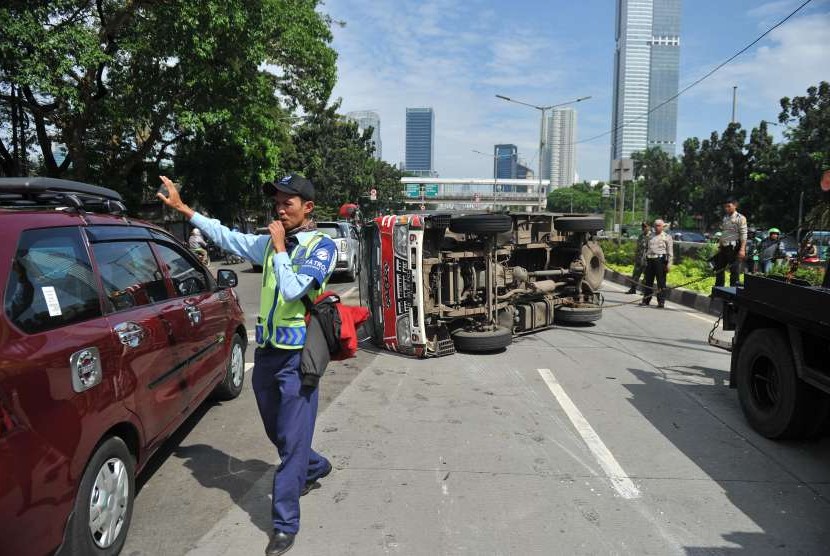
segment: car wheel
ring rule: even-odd
[[[68,526],[66,541],[64,547],[69,554],[116,555],[121,551],[127,535],[133,508],[135,485],[134,477],[135,465],[133,457],[123,440],[118,437],[110,437],[99,446],[85,469],[74,505],[73,514]]]
[[[242,337],[238,334],[234,334],[226,366],[225,376],[222,382],[217,385],[215,392],[215,398],[222,400],[232,400],[239,396],[243,388],[245,372],[245,345]]]
[[[554,323],[567,325],[572,324],[582,324],[594,322],[600,319],[602,314],[602,310],[601,306],[591,303],[583,303],[576,306],[559,306],[554,309]]]
[[[743,411],[750,425],[763,436],[773,439],[802,438],[819,432],[826,417],[830,401],[827,396],[799,379],[796,372],[789,343],[783,332],[769,328],[752,331],[740,348],[736,369],[736,380],[739,400]]]
[[[355,281],[357,277],[357,264],[355,260],[352,260],[350,263],[349,269],[347,272],[347,279],[350,281]]]
[[[605,227],[604,216],[562,216],[554,219],[554,226],[557,231],[564,232],[589,232],[593,233]]]
[[[452,232],[459,233],[502,233],[511,231],[513,223],[511,216],[504,214],[472,214],[453,217],[450,221],[449,227]]]
[[[452,335],[455,347],[458,351],[474,353],[489,352],[495,351],[506,348],[512,343],[512,332],[507,328],[497,326],[490,330],[483,331],[469,330],[457,330]]]

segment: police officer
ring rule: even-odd
[[[316,230],[311,215],[314,207],[315,191],[312,182],[302,176],[290,175],[276,183],[267,183],[263,188],[265,195],[274,199],[276,218],[269,226],[270,235],[257,235],[234,232],[214,220],[197,213],[183,203],[173,183],[166,177],[161,178],[169,193],[157,195],[166,205],[184,214],[194,226],[200,228],[221,247],[262,265],[263,271],[260,311],[256,327],[256,348],[252,381],[259,412],[268,437],[276,447],[281,461],[274,475],[272,506],[273,531],[265,552],[269,556],[276,556],[289,550],[299,529],[299,496],[319,485],[317,481],[330,473],[332,466],[328,460],[311,448],[318,401],[317,387],[303,384],[300,368],[302,350],[306,337],[304,295],[313,300],[325,289],[337,260],[336,246],[328,236]]]
[[[747,222],[745,217],[737,212],[737,201],[733,198],[729,198],[724,205],[725,216],[723,218],[721,226],[721,236],[719,240],[719,250],[711,262],[716,272],[715,286],[723,286],[725,279],[724,271],[728,268],[730,272],[730,286],[737,286],[739,282],[741,260],[742,261],[746,258]]]
[[[673,241],[670,235],[664,231],[665,222],[658,218],[654,223],[654,234],[649,238],[646,253],[645,283],[644,294],[641,304],[646,306],[650,304],[654,283],[656,278],[658,290],[657,295],[659,309],[664,307],[666,294],[666,276],[670,268],[673,258]]]
[[[629,294],[636,294],[639,281],[646,267],[646,252],[648,247],[648,243],[651,233],[648,223],[644,221],[641,225],[641,233],[638,239],[635,253],[633,274],[631,279],[632,283],[631,288],[626,292]]]

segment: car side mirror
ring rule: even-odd
[[[234,270],[228,269],[220,269],[217,273],[217,283],[219,287],[226,288],[235,288],[238,284],[238,279],[237,275]]]

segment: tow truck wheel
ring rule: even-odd
[[[497,326],[490,330],[483,331],[469,330],[457,330],[451,335],[455,346],[458,351],[473,353],[491,352],[506,348],[512,343],[512,332],[507,328]]]
[[[740,348],[736,369],[736,382],[741,407],[747,419],[753,428],[765,437],[773,439],[802,438],[816,433],[828,409],[828,399],[820,392],[799,379],[796,372],[790,346],[783,332],[771,327],[752,331]]]
[[[453,217],[450,221],[449,227],[452,232],[459,233],[470,233],[474,234],[493,233],[502,233],[512,231],[512,219],[509,215],[503,214],[473,214]]]

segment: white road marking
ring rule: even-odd
[[[633,499],[640,497],[640,492],[628,476],[601,439],[555,378],[550,369],[537,369],[537,370],[597,461],[603,469],[615,489],[622,498]]]
[[[249,372],[254,366],[254,363],[250,362],[245,364],[245,373]]]
[[[357,290],[357,286],[353,286],[340,295],[341,299],[344,299],[354,294]]]

